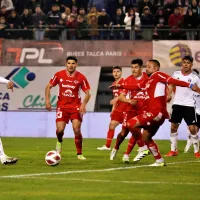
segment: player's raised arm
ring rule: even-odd
[[[14,83],[8,80],[3,77],[0,76],[0,83],[5,84],[7,84],[7,88],[12,90],[13,91],[14,84],[12,84]]]

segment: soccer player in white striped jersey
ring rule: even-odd
[[[6,155],[4,151],[3,146],[1,139],[0,137],[0,159],[1,163],[5,165],[8,164],[12,164],[16,163],[18,159],[17,158],[13,158]],[[3,84],[7,84],[7,88],[13,90],[14,84],[10,81],[0,76],[0,83]]]

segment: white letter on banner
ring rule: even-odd
[[[43,47],[40,51],[38,62],[38,63],[43,64],[49,64],[53,63],[52,59],[44,59],[45,50]]]
[[[37,59],[39,56],[39,51],[35,48],[23,48],[22,51],[20,59],[20,63],[24,63],[24,60],[27,59]]]

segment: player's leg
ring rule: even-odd
[[[200,158],[199,145],[199,138],[196,125],[197,120],[196,116],[195,109],[194,107],[187,107],[185,108],[184,119],[185,121],[188,126],[189,130],[191,134],[191,139],[194,149],[194,155],[196,158]]]
[[[121,131],[117,136],[115,145],[110,154],[110,160],[114,160],[116,156],[118,151],[121,144],[124,140],[128,134],[129,132],[129,130],[124,126],[123,126]]]
[[[99,150],[109,150],[111,149],[111,145],[114,135],[115,128],[121,123],[116,119],[116,120],[111,120],[109,125],[109,129],[107,133],[106,144],[101,147],[96,148]]]
[[[156,161],[154,164],[150,165],[151,166],[164,166],[166,165],[165,162],[160,153],[157,145],[153,139],[152,138],[156,133],[160,126],[151,126],[153,127],[149,127],[146,131],[145,129],[143,135],[143,141],[144,139],[145,143],[154,157]]]
[[[172,113],[170,121],[171,121],[171,130],[170,137],[171,147],[170,151],[165,155],[169,157],[172,156],[177,156],[178,154],[177,146],[178,136],[178,128],[183,118],[183,114],[184,110],[183,111],[182,106],[177,105],[173,105],[172,108]]]
[[[56,150],[58,153],[61,153],[62,149],[62,145],[64,132],[66,126],[66,122],[64,121],[57,121],[56,124],[56,135],[57,137]]]
[[[57,135],[56,151],[59,153],[61,153],[62,149],[62,145],[64,132],[66,125],[69,121],[69,114],[66,110],[58,109],[56,111],[56,137]]]
[[[82,121],[81,121],[77,119],[73,119],[72,121],[72,125],[75,137],[75,140],[74,140],[77,152],[77,158],[80,160],[86,160],[86,159],[82,154],[82,140],[83,140],[81,132],[81,127]]]
[[[189,130],[189,127],[187,127],[187,133],[188,133],[186,145],[184,149],[184,153],[188,153],[190,148],[192,145],[191,134]]]
[[[1,163],[5,165],[8,164],[13,164],[17,162],[19,160],[17,158],[13,158],[6,155],[4,151],[3,145],[0,137],[0,159]]]

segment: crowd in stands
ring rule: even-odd
[[[66,39],[73,40],[79,39],[82,40],[90,39],[94,40],[101,39],[139,39],[145,37],[146,32],[156,39],[187,39],[194,40],[199,38],[200,14],[199,0],[109,0],[105,1],[104,8],[98,9],[95,4],[95,1],[85,0],[0,0],[1,9],[0,10],[0,37],[2,38],[19,39],[17,38],[42,40],[46,37],[52,39],[58,39],[64,29],[66,32]]]

